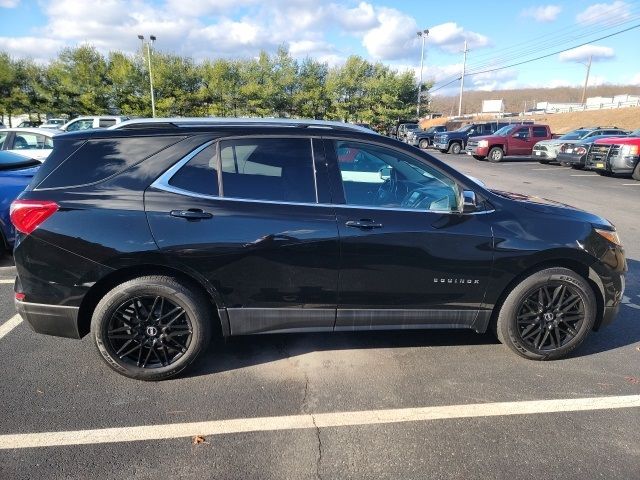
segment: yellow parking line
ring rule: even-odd
[[[16,314],[10,319],[4,323],[0,325],[0,340],[9,333],[23,321],[20,315]]]
[[[200,435],[205,436],[244,433],[370,425],[482,417],[539,414],[632,408],[640,408],[640,395],[619,396],[511,402],[489,403],[413,408],[308,414],[284,416],[233,419],[187,423],[122,427],[87,430],[13,434],[0,435],[0,449],[13,449],[144,441],[170,439]]]

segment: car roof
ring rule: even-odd
[[[62,132],[57,130],[45,129],[34,127],[14,127],[12,128],[3,129],[3,131],[16,132],[22,132],[39,134],[47,136],[55,136],[61,134]]]
[[[110,130],[125,130],[147,128],[174,128],[197,127],[252,127],[292,127],[307,128],[311,127],[372,133],[371,129],[348,123],[333,121],[306,119],[260,118],[233,118],[211,117],[174,117],[170,118],[142,118],[127,120],[121,123],[107,128]]]

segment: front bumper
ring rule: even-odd
[[[473,146],[468,146],[465,150],[468,155],[478,156],[485,157],[488,155],[489,148],[487,147]]]
[[[606,169],[611,172],[615,174],[629,175],[632,174],[636,166],[640,160],[640,156],[631,156],[627,155],[625,156],[620,155],[616,156],[607,158]]]
[[[15,300],[16,310],[35,332],[55,336],[80,339],[81,337],[78,324],[78,317],[79,307],[51,305],[26,302]]]
[[[434,148],[441,150],[448,150],[449,146],[448,143],[442,143],[438,142],[440,143],[434,143]]]
[[[585,159],[586,155],[578,155],[567,153],[559,153],[557,156],[557,161],[561,163],[565,163],[573,165],[585,165]]]

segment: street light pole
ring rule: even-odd
[[[464,79],[466,72],[466,64],[468,48],[467,47],[467,42],[465,39],[464,45],[464,49],[463,66],[461,78],[460,89],[459,99],[458,114],[459,118],[462,114],[462,103],[464,87]]]
[[[151,97],[152,115],[155,119],[155,99],[153,83],[152,75],[151,56],[151,44],[156,41],[156,36],[150,34],[149,41],[145,42],[143,35],[138,35],[138,39],[141,39],[143,51],[146,43],[148,66],[149,76]]]
[[[592,63],[592,54],[589,58],[589,60],[588,64],[584,64],[587,68],[585,81],[582,94],[582,98],[581,102],[584,106],[585,100],[587,87]]]
[[[417,36],[422,38],[421,54],[420,71],[418,90],[417,109],[416,108],[418,121],[420,117],[421,99],[423,76],[424,52],[425,44],[425,40],[429,33],[429,29],[425,29],[417,32]]]

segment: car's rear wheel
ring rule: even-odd
[[[504,156],[504,151],[499,147],[494,147],[489,151],[488,158],[490,161],[495,163],[500,162],[503,160]]]
[[[423,149],[427,149],[429,146],[429,142],[427,139],[423,139],[419,141],[419,148]]]
[[[459,154],[461,150],[461,146],[459,143],[455,142],[450,145],[448,152],[452,154]]]
[[[182,372],[207,348],[211,335],[211,323],[214,317],[211,304],[197,289],[174,278],[166,276],[144,276],[127,281],[109,291],[96,306],[92,317],[91,328],[98,351],[109,366],[121,374],[135,379],[156,381],[170,378]]]
[[[509,293],[500,309],[495,327],[498,339],[519,355],[529,359],[540,360],[552,360],[565,356],[579,346],[592,328],[595,321],[597,304],[594,292],[586,281],[574,271],[564,268],[549,268],[535,273],[523,280]]]
[[[640,181],[640,162],[638,162],[632,174],[632,178],[637,181]]]

